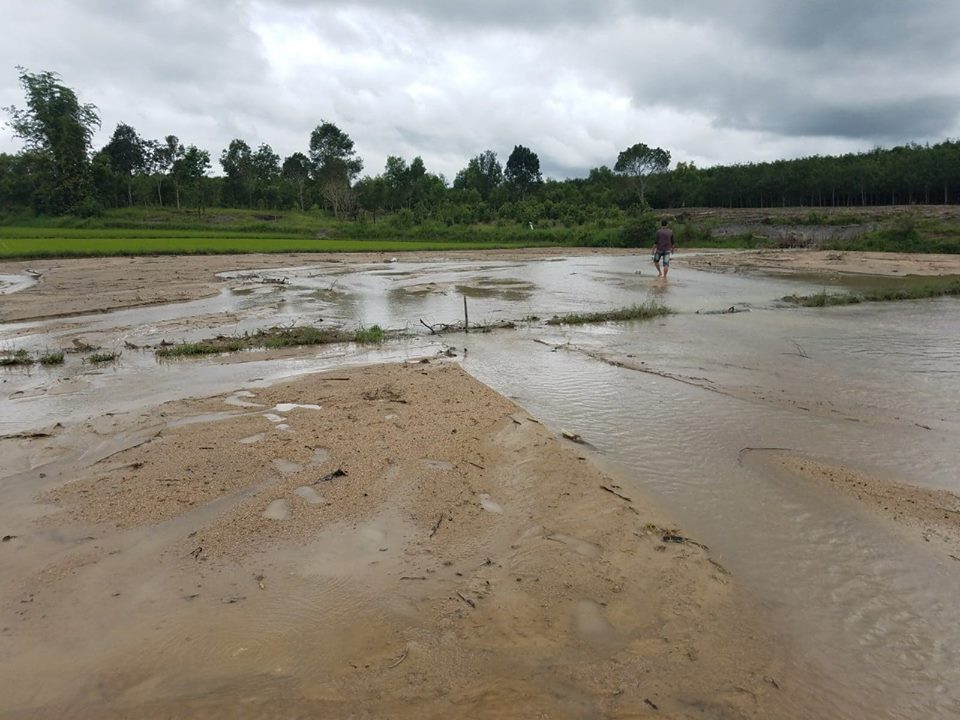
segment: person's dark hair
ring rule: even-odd
[[[665,219],[662,219],[661,222],[661,226],[666,226],[668,223],[669,222]]]

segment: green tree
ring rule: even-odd
[[[254,177],[251,147],[242,139],[234,139],[221,154],[219,162],[225,174],[224,191],[224,204],[236,207],[246,205],[252,205],[252,197],[254,185]]]
[[[504,172],[504,178],[506,182],[522,200],[531,189],[542,184],[543,180],[541,174],[539,157],[531,150],[521,145],[516,145],[508,158]]]
[[[145,151],[144,144],[134,128],[121,122],[116,127],[111,139],[103,149],[109,159],[114,172],[126,177],[127,195],[127,206],[133,206],[132,185],[134,173],[144,170],[145,162]]]
[[[321,186],[333,182],[349,186],[364,167],[362,161],[356,154],[353,140],[333,123],[324,121],[312,131],[310,139],[309,154],[313,167],[314,178]]]
[[[305,190],[310,177],[311,165],[309,158],[302,153],[296,152],[285,159],[282,168],[282,177],[296,189],[297,204],[301,212],[305,211]]]
[[[487,150],[470,160],[467,167],[458,172],[453,184],[454,189],[467,191],[474,190],[478,193],[483,201],[487,201],[503,181],[503,171],[495,152]]]
[[[183,150],[181,157],[176,160],[173,167],[173,174],[182,184],[191,187],[195,192],[195,199],[198,216],[203,215],[205,200],[203,183],[211,166],[209,152],[190,145]]]
[[[63,84],[59,75],[48,71],[32,73],[18,66],[19,80],[26,94],[26,107],[22,109],[12,106],[3,109],[12,117],[9,124],[16,135],[24,141],[28,151],[38,154],[44,161],[37,166],[50,175],[48,181],[39,184],[46,189],[45,208],[54,212],[64,212],[74,209],[89,196],[89,156],[93,134],[99,126],[99,115],[95,104],[80,104],[75,92]]]
[[[643,143],[638,143],[619,153],[614,170],[622,175],[634,178],[634,182],[637,184],[641,206],[646,204],[645,194],[646,180],[649,175],[665,171],[670,163],[670,153],[660,148],[651,148]]]
[[[258,203],[262,203],[269,207],[276,207],[279,201],[279,194],[278,181],[281,175],[280,159],[269,144],[260,145],[251,157],[251,164],[255,193]]]

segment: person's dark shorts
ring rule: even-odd
[[[653,256],[653,262],[661,262],[664,266],[668,266],[670,261],[671,253],[667,251],[656,251]]]

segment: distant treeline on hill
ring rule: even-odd
[[[476,155],[450,182],[426,168],[421,158],[389,157],[381,174],[362,176],[363,164],[349,135],[332,123],[322,122],[311,132],[306,150],[281,159],[267,143],[254,148],[242,139],[235,139],[217,157],[223,175],[213,176],[210,151],[183,143],[173,134],[157,140],[141,137],[134,128],[121,122],[104,148],[91,146],[100,117],[96,106],[82,103],[54,72],[33,73],[20,68],[20,80],[26,95],[26,108],[6,107],[12,129],[25,143],[17,155],[0,154],[0,212],[94,216],[106,209],[130,206],[192,207],[200,213],[208,206],[278,210],[324,208],[338,218],[375,221],[385,212],[410,225],[431,221],[454,225],[504,221],[545,225],[623,222],[649,208],[839,206],[960,203],[960,141],[945,141],[933,146],[912,145],[843,155],[703,168],[682,161],[670,170],[670,153],[638,143],[620,153],[612,169],[604,166],[591,170],[587,178],[544,181],[536,152],[517,144],[503,166],[491,149]]]

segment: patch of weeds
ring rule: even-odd
[[[379,344],[383,342],[385,338],[385,334],[382,328],[378,325],[374,325],[369,328],[358,328],[354,336],[354,342],[361,344]]]
[[[47,351],[39,356],[39,362],[43,365],[58,365],[64,363],[64,351]]]
[[[114,362],[118,360],[120,356],[120,352],[96,352],[86,358],[86,361],[92,364],[104,364],[110,362]]]
[[[793,295],[782,297],[783,301],[807,307],[819,307],[856,304],[864,302],[885,302],[903,300],[911,300],[950,296],[960,296],[960,281],[953,281],[947,284],[892,288],[883,288],[866,291],[862,293],[829,293],[825,291],[805,296]]]
[[[334,328],[319,328],[311,326],[272,328],[238,336],[219,336],[198,342],[163,345],[154,352],[158,358],[175,358],[225,353],[260,348],[275,349],[346,342],[381,342],[385,333],[378,325],[362,332],[365,339],[360,339],[360,331],[350,333]]]
[[[21,366],[27,366],[31,365],[35,362],[26,349],[21,348],[15,351],[0,352],[0,366],[6,367]]]
[[[794,295],[782,297],[783,301],[799,305],[805,307],[820,307],[856,304],[864,301],[859,295],[852,293],[829,293],[825,291],[824,291],[805,296]]]
[[[602,312],[579,314],[571,314],[560,316],[555,316],[546,322],[547,325],[575,325],[650,319],[671,314],[672,310],[655,302],[650,301],[642,304],[637,304],[620,309]]]

